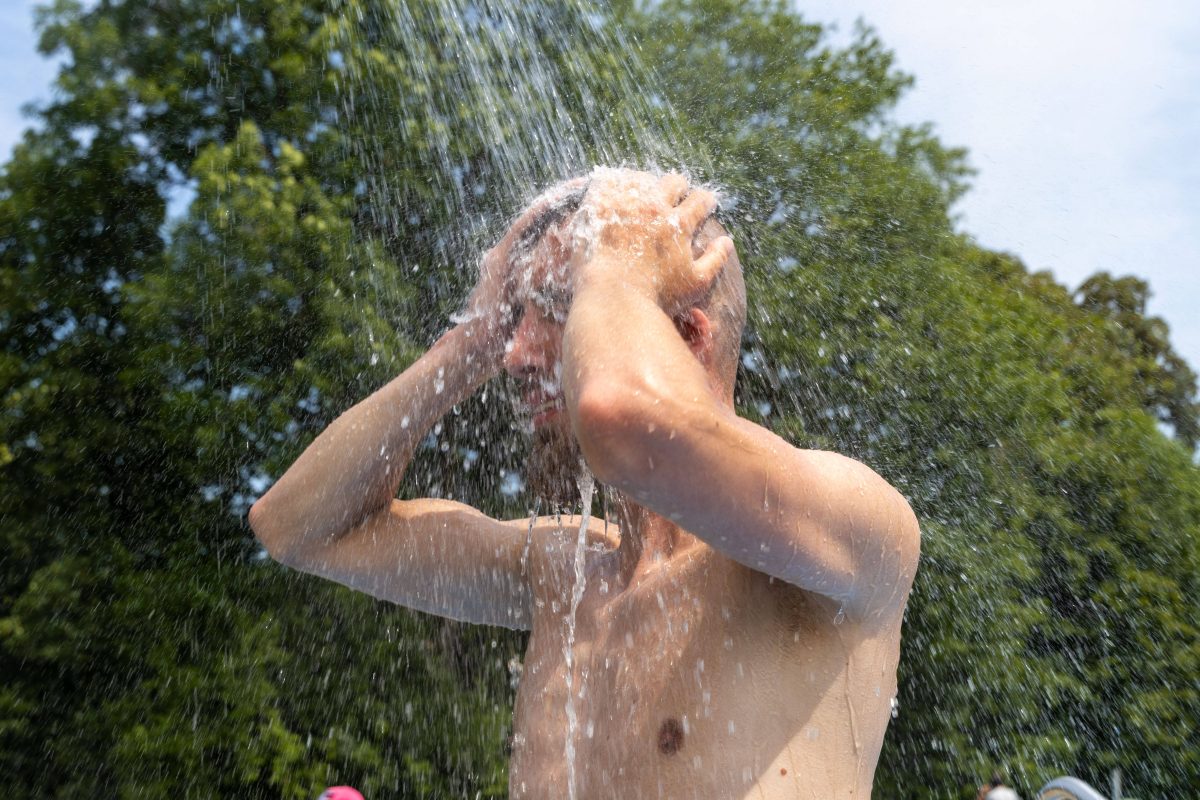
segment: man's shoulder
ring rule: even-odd
[[[522,561],[529,574],[559,578],[573,574],[575,556],[581,531],[586,537],[584,555],[586,562],[602,557],[616,549],[620,540],[619,528],[602,518],[588,517],[585,530],[583,517],[576,514],[571,515],[559,514],[520,520],[513,520],[503,523],[507,528],[525,532],[525,542]]]
[[[864,478],[868,478],[895,491],[895,486],[881,473],[865,461],[855,456],[835,450],[808,448],[792,445],[795,452],[811,464],[830,469],[837,480],[856,484]]]

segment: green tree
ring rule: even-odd
[[[1106,319],[1105,332],[1111,341],[1111,350],[1134,363],[1144,407],[1162,421],[1170,424],[1176,436],[1193,450],[1200,441],[1200,405],[1196,405],[1197,379],[1194,372],[1170,345],[1168,327],[1160,317],[1146,317],[1146,305],[1151,293],[1148,283],[1133,276],[1115,278],[1106,272],[1100,272],[1085,280],[1076,291],[1077,301],[1082,308],[1095,312]]]
[[[312,797],[326,784],[346,779],[374,794],[449,795],[504,792],[508,638],[489,653],[464,657],[457,629],[284,573],[262,560],[241,518],[270,459],[294,456],[306,436],[416,350],[383,309],[400,314],[412,293],[371,239],[351,242],[354,205],[342,163],[346,152],[318,99],[333,69],[313,70],[324,55],[324,8],[302,3],[128,3],[59,4],[43,17],[43,48],[69,53],[56,101],[41,113],[44,130],[29,133],[0,179],[5,401],[4,581],[0,615],[0,663],[7,677],[0,701],[0,757],[12,779],[37,796],[184,796]],[[189,218],[163,236],[164,189],[189,176],[196,192]],[[386,304],[376,296],[390,278]]]
[[[1098,783],[1116,765],[1139,795],[1168,794],[1200,782],[1196,740],[1200,527],[1195,374],[1172,350],[1164,323],[1145,314],[1146,284],[1099,274],[1072,293],[1008,255],[985,251],[954,230],[952,206],[970,178],[963,151],[942,145],[928,126],[899,126],[890,112],[911,82],[869,28],[839,47],[782,1],[618,3],[605,12],[565,5],[328,0],[105,0],[89,5],[60,0],[40,15],[43,51],[68,55],[56,95],[0,173],[0,520],[0,760],[10,781],[41,797],[310,797],[330,782],[350,781],[372,796],[502,796],[511,691],[508,661],[522,651],[522,637],[435,621],[277,567],[263,558],[242,520],[247,506],[335,415],[409,363],[440,329],[471,281],[471,255],[528,193],[593,161],[684,164],[726,189],[725,213],[748,270],[752,323],[745,342],[739,407],[799,445],[840,449],[869,463],[902,489],[923,519],[923,559],[906,626],[899,702],[876,781],[880,797],[966,797],[979,775],[1004,765],[1032,791],[1054,773],[1073,772]],[[420,490],[514,512],[521,507],[478,462],[519,471],[522,445],[495,399],[462,405],[412,468]],[[184,217],[167,222],[164,198],[185,185],[193,198]],[[632,39],[659,75],[653,81],[623,44]]]

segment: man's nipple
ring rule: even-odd
[[[658,732],[657,743],[660,753],[669,756],[678,752],[682,747],[684,739],[684,731],[679,721],[673,718],[668,718],[662,724]]]

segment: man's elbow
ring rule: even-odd
[[[653,469],[652,443],[657,429],[645,402],[627,387],[615,384],[601,384],[588,387],[582,392],[576,404],[574,424],[581,451],[590,470],[601,483],[620,488],[639,484],[641,469]]]
[[[921,534],[919,521],[909,502],[897,493],[899,500],[897,545],[900,565],[901,582],[910,587],[915,577],[920,555],[921,539]]]
[[[294,566],[294,554],[289,546],[289,538],[280,530],[275,517],[270,511],[268,505],[264,503],[264,498],[260,498],[251,507],[248,513],[248,523],[257,540],[274,560],[290,566]]]

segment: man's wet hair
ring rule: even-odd
[[[740,263],[735,253],[731,258],[731,263],[717,277],[708,295],[698,306],[717,319],[719,323],[717,345],[718,369],[723,377],[732,387],[740,357],[741,336],[746,322],[746,305],[745,286]],[[580,208],[590,185],[586,183],[565,192],[532,220],[518,236],[509,256],[513,262],[530,253],[549,230],[565,221]],[[697,228],[694,241],[701,250],[720,235],[727,235],[728,228],[723,222],[724,215],[718,206]]]
[[[560,224],[579,209],[588,189],[588,183],[571,190],[550,204],[528,223],[518,236],[511,249],[510,260],[515,261],[533,250],[548,230]]]

